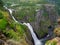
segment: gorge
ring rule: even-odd
[[[31,27],[30,23],[22,23],[22,24],[27,26],[29,29],[31,33],[33,40],[34,40],[34,44],[37,45],[42,45],[42,43],[37,37],[33,30],[32,25]],[[12,14],[13,11],[10,9],[9,9],[5,6],[4,6],[6,10],[7,10],[11,13],[10,14],[15,22],[19,23],[21,23],[17,21]]]
[[[6,6],[3,7],[8,11],[9,11],[10,15],[14,21],[14,22],[16,22],[16,23],[20,23],[20,24],[25,25],[27,26],[31,34],[34,41],[34,42],[35,45],[46,45],[44,44],[46,39],[47,40],[48,39],[48,36],[44,38],[40,39],[36,35],[34,31],[33,28],[30,23],[25,23],[24,21],[23,23],[19,22],[15,19],[15,17],[12,15],[14,9],[7,8]],[[39,22],[41,21],[41,18],[42,18],[42,13],[43,13],[43,10],[42,10],[40,12],[38,11],[37,16],[36,16],[37,20],[36,20],[37,21],[35,25],[37,27],[38,30],[40,27],[39,27]],[[47,8],[47,11],[50,11],[52,9],[48,10],[50,8],[46,7]],[[50,15],[51,13],[49,13],[49,17],[51,17],[51,15]],[[52,17],[54,17],[55,20],[55,17],[53,16]],[[38,25],[38,27],[36,25]],[[40,17],[38,18],[38,17]],[[40,21],[38,22],[38,21]],[[53,14],[52,14],[53,15]],[[44,17],[43,17],[44,18]],[[40,18],[40,19],[39,18]],[[50,19],[51,19],[51,18]],[[52,20],[53,21],[53,20]],[[52,22],[53,23],[53,22]]]

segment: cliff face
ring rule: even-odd
[[[47,4],[43,4],[39,7],[42,7],[40,8],[36,11],[35,12],[35,7],[30,8],[28,7],[24,8],[20,10],[16,9],[15,13],[14,11],[13,14],[13,15],[18,21],[23,22],[29,22],[32,26],[34,30],[34,31],[38,37],[40,39],[47,35],[48,31],[48,26],[50,25],[55,26],[57,18],[58,18],[58,14],[55,8],[55,5]],[[26,35],[26,39],[28,43],[29,42],[30,45],[34,45],[31,43],[33,42],[31,34],[29,30],[27,30],[25,31]],[[10,21],[12,20],[8,20]],[[18,7],[17,6],[17,8],[18,8]],[[19,9],[20,9],[20,8],[19,7]],[[8,19],[9,19],[9,18],[8,17]],[[9,22],[9,23],[10,23],[11,22]],[[14,24],[14,26],[15,26],[15,25]]]
[[[40,9],[37,12],[35,16],[35,21],[30,24],[33,26],[34,30],[36,32],[39,38],[44,37],[45,34],[47,34],[48,28],[49,25],[52,25],[53,27],[55,26],[58,17],[58,14],[55,8],[55,5],[45,4],[45,5],[42,5],[42,9]],[[42,31],[42,33],[40,33]],[[44,33],[42,34],[42,33]],[[43,36],[42,35],[43,35]]]
[[[31,8],[30,9],[27,7],[27,9],[24,8],[24,9],[23,9],[19,11],[19,14],[17,14],[18,12],[16,11],[14,15],[17,20],[21,22],[29,22],[31,24],[34,30],[34,31],[38,37],[40,39],[47,35],[48,32],[48,26],[51,25],[54,27],[56,25],[56,22],[58,17],[58,14],[55,8],[55,5],[51,5],[51,4],[43,4],[41,5],[41,8],[38,9],[36,12],[35,9],[34,9],[35,7],[34,7],[32,9]],[[32,45],[32,42],[34,42],[32,41],[32,37],[30,33],[30,31],[26,30],[26,35],[28,36],[26,37],[27,41]],[[21,12],[22,11],[22,12]],[[29,12],[30,11],[30,12]],[[32,41],[32,42],[31,42]]]

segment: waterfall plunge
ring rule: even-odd
[[[35,45],[42,45],[42,43],[37,37],[33,30],[32,25],[31,27],[30,23],[22,23],[28,27],[34,40]]]
[[[30,23],[23,23],[23,25],[26,25],[29,29],[30,31],[35,44],[36,45],[42,45],[42,43],[37,37],[33,30],[32,25],[31,27]],[[8,10],[14,21],[19,23],[14,17],[12,14],[13,10],[8,8],[5,6],[3,7],[7,10]]]

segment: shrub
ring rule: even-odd
[[[5,30],[4,34],[7,35],[8,38],[13,39],[18,41],[20,38],[18,35],[18,33],[17,33],[12,29],[8,30]]]
[[[47,35],[47,31],[45,30],[46,31],[40,30],[38,31],[36,31],[39,38],[42,38],[46,36]]]
[[[7,25],[7,21],[4,19],[0,19],[0,28],[1,30],[6,28]]]
[[[14,29],[15,25],[14,21],[13,23],[10,24],[10,27]]]
[[[55,41],[51,40],[49,41],[47,41],[45,45],[56,45],[58,43],[54,40]]]
[[[4,6],[3,5],[3,1],[1,0],[0,1],[0,7]]]
[[[4,18],[3,17],[3,15],[0,11],[0,19]]]
[[[16,27],[17,31],[21,37],[22,35],[23,37],[24,31],[20,24],[17,24]]]

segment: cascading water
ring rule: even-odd
[[[34,40],[35,45],[42,45],[42,43],[37,37],[33,30],[32,25],[31,27],[30,23],[22,23],[28,27]]]
[[[12,16],[13,9],[8,9],[5,5],[4,7],[5,9],[9,11],[10,14],[15,22],[19,22],[13,17],[15,16]]]
[[[31,27],[30,23],[22,23],[22,24],[27,26],[29,29],[31,33],[32,37],[34,41],[34,44],[37,45],[42,45],[42,44],[41,40],[39,40],[33,30],[32,25]],[[12,17],[14,21],[19,23],[14,17],[12,14],[13,10],[12,9],[8,9],[5,5],[4,8],[10,12],[10,14]]]

